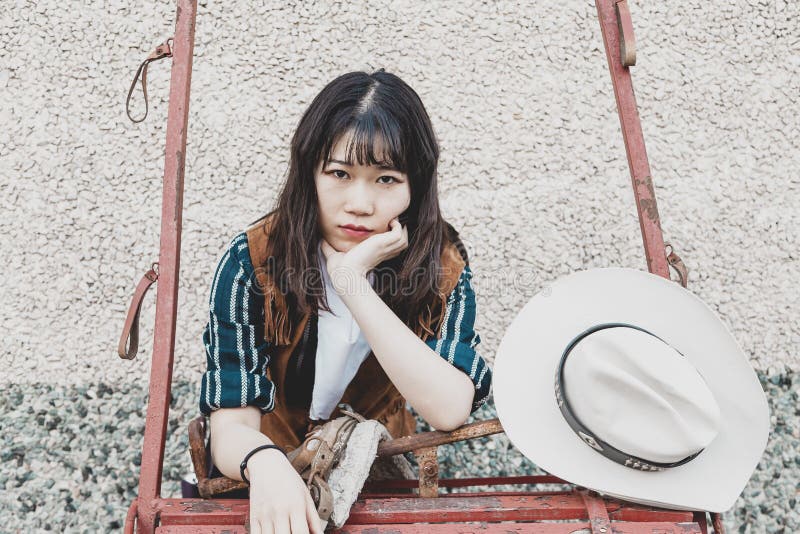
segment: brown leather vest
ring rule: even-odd
[[[260,288],[264,291],[265,307],[265,339],[274,345],[267,371],[267,375],[276,387],[274,410],[262,416],[260,430],[278,445],[288,450],[297,447],[304,439],[309,426],[308,410],[290,405],[287,401],[285,387],[289,360],[302,337],[310,314],[306,314],[293,324],[289,321],[284,298],[271,279],[260,266],[265,264],[271,216],[246,230],[250,256]],[[344,392],[340,403],[347,403],[357,412],[369,419],[375,419],[383,423],[394,438],[413,434],[415,430],[415,418],[405,407],[405,400],[383,370],[374,354],[371,351]],[[441,258],[440,302],[443,307],[446,298],[455,287],[466,263],[453,242],[444,242]],[[433,323],[426,323],[426,330],[438,333],[443,313]],[[429,334],[419,327],[416,333],[425,341]],[[334,419],[338,414],[338,407],[330,416]],[[420,326],[426,321],[420,316]]]

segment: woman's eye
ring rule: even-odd
[[[400,181],[393,176],[389,175],[385,175],[378,178],[379,183],[386,185]],[[344,179],[348,177],[347,172],[339,169],[330,170],[330,174],[334,176],[338,179]]]

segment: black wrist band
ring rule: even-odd
[[[249,485],[249,481],[246,476],[244,472],[247,466],[247,462],[252,455],[261,450],[266,449],[276,449],[285,455],[287,454],[279,446],[272,444],[267,444],[255,448],[248,453],[243,460],[240,465],[240,474],[243,481]]]

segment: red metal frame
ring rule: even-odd
[[[501,533],[518,532],[548,534],[565,534],[592,527],[586,502],[580,493],[572,490],[557,492],[483,492],[445,495],[435,499],[424,499],[414,496],[392,496],[369,493],[362,494],[351,510],[347,525],[332,532],[341,533],[385,534],[394,533],[443,533],[462,532]],[[243,499],[156,499],[154,503],[159,522],[156,533],[211,532],[245,533],[249,511],[248,501]],[[598,533],[677,534],[708,534],[705,513],[659,509],[610,499],[595,499],[595,505],[603,507],[609,522],[605,531],[597,528]],[[528,483],[529,477],[503,477],[481,480],[483,485]],[[135,504],[131,509],[135,515]]]
[[[197,0],[177,0],[166,144],[156,319],[148,405],[138,495],[127,512],[125,533],[224,533],[247,532],[248,501],[232,499],[162,499],[160,493],[172,374],[177,311],[185,153]],[[559,534],[588,528],[593,534],[628,533],[708,533],[705,513],[658,509],[607,499],[601,500],[582,491],[510,492],[491,491],[449,494],[433,499],[399,495],[390,491],[417,486],[418,481],[389,481],[367,487],[353,508],[347,525],[338,532],[373,534],[381,532],[426,533],[464,532],[500,533],[517,532]],[[595,0],[616,98],[640,223],[648,271],[669,279],[669,271],[653,186],[629,69],[635,62],[635,41],[626,0]],[[438,481],[441,487],[454,487],[554,483],[564,482],[552,476],[525,476]],[[719,533],[722,525],[718,515],[712,517]]]
[[[158,513],[172,376],[177,311],[185,158],[196,11],[196,0],[178,0],[173,48],[164,173],[158,280],[153,350],[146,424],[145,428],[136,516],[139,533],[154,532]]]
[[[619,52],[621,39],[620,29],[624,29],[629,40],[633,40],[632,27],[625,16],[621,17],[617,14],[618,10],[624,14],[628,12],[626,0],[596,0],[596,4],[617,106],[635,196],[648,271],[663,277],[669,279],[669,270],[652,179],[629,67],[625,66]]]

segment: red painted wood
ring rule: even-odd
[[[472,492],[459,492],[455,493],[439,494],[437,498],[447,498],[462,497],[466,495],[478,495],[486,497],[505,496],[529,496],[533,493],[530,491],[481,491],[480,493]],[[413,495],[408,493],[390,492],[376,493],[371,492],[359,494],[361,499],[383,499],[403,497],[410,497]],[[560,491],[536,491],[535,494],[540,496],[547,495],[560,495],[566,491],[562,490]]]
[[[639,522],[640,521],[651,521],[690,522],[695,521],[695,512],[645,507],[629,503],[626,503],[614,512],[609,506],[609,514],[612,520],[619,521]]]
[[[582,499],[586,509],[591,529],[591,534],[607,534],[611,529],[611,519],[608,513],[606,502],[595,493],[584,489],[578,492]]]
[[[159,506],[161,525],[243,525],[249,516],[249,499],[162,499]]]
[[[595,0],[618,111],[640,225],[648,271],[669,280],[669,271],[652,178],[632,82],[630,68],[623,65],[620,56],[619,29],[614,0]]]
[[[549,475],[532,475],[530,476],[492,477],[480,478],[446,479],[439,479],[439,487],[458,487],[523,484],[563,484],[568,485],[569,483],[557,477]],[[402,480],[386,480],[365,484],[364,489],[365,492],[372,492],[383,489],[418,488],[419,484],[418,480],[414,479]]]
[[[163,176],[158,281],[155,317],[153,352],[149,385],[149,398],[143,444],[138,496],[137,533],[154,533],[156,506],[160,495],[165,443],[169,410],[177,311],[185,159],[192,65],[195,32],[196,0],[177,0],[167,124],[164,172]]]
[[[708,534],[708,527],[707,516],[706,512],[702,511],[695,511],[693,515],[694,517],[694,521],[698,523],[702,534]],[[719,534],[718,532],[714,534]]]
[[[568,519],[586,519],[587,515],[583,500],[573,493],[549,494],[536,494],[505,496],[487,496],[483,494],[464,494],[452,495],[446,498],[426,499],[415,497],[397,497],[385,499],[360,499],[352,506],[349,522],[353,524],[429,522],[433,523],[467,521],[522,521]],[[692,522],[693,512],[674,511],[643,507],[610,501],[607,506],[612,519],[633,518],[640,521],[661,521]]]
[[[329,531],[333,534],[517,534],[583,534],[589,531],[590,526],[588,522],[576,523],[481,523],[469,525],[460,524],[420,525],[346,525],[341,529]],[[680,524],[661,522],[639,523],[618,523],[614,522],[611,534],[659,534],[702,534],[696,523],[688,523]]]
[[[459,522],[540,521],[565,520],[582,521],[587,519],[587,513],[580,496],[570,493],[558,495],[531,494],[511,497],[487,497],[483,494],[466,494],[447,498],[425,499],[416,497],[384,499],[367,499],[357,501],[351,511],[347,527],[384,525],[388,530],[370,531],[374,534],[381,532],[462,532],[462,526],[471,532],[469,525],[453,525]],[[245,499],[163,499],[157,503],[161,526],[243,526],[249,515],[249,502]],[[615,532],[670,533],[703,533],[690,512],[657,509],[610,500],[606,504]],[[525,532],[560,533],[560,530],[544,530],[514,530],[511,524],[505,522],[502,532]],[[644,528],[652,525],[663,530],[619,530],[618,525],[640,525]],[[436,525],[420,523],[438,523],[444,530],[434,529]],[[343,532],[368,532],[362,528],[361,530],[343,530]],[[665,525],[674,529],[681,525],[679,530],[665,530]],[[539,528],[528,523],[525,528]],[[490,529],[480,532],[496,532]]]
[[[156,528],[156,534],[247,534],[248,530],[243,526],[166,526]]]

